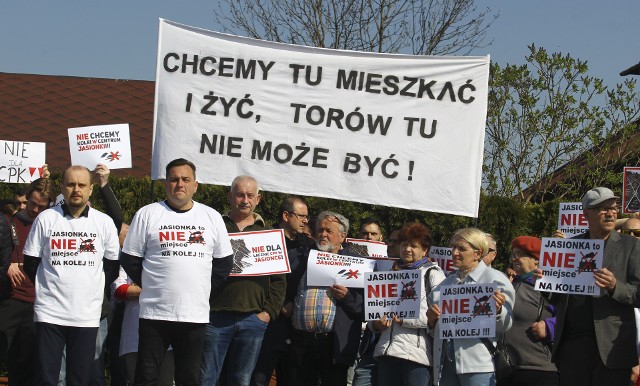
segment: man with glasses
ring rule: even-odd
[[[492,234],[486,233],[486,235],[489,241],[489,246],[488,253],[483,256],[482,259],[487,266],[491,267],[492,265],[493,260],[496,258],[497,254],[497,245],[495,239],[494,239]]]
[[[636,331],[634,316],[634,307],[640,306],[640,241],[632,237],[615,232],[615,227],[618,211],[617,197],[609,188],[597,187],[587,192],[582,199],[583,208],[589,227],[587,232],[575,238],[605,240],[603,267],[594,273],[595,283],[602,289],[598,296],[560,294],[554,295],[552,302],[558,307],[558,312],[555,333],[553,339],[553,359],[560,372],[560,385],[623,385],[629,383],[632,367],[638,364],[635,341]]]
[[[632,236],[636,238],[640,238],[640,219],[636,218],[629,218],[623,225],[621,231],[621,233]]]
[[[314,246],[314,241],[304,233],[305,229],[309,222],[309,213],[307,203],[300,197],[292,196],[283,200],[280,207],[278,227],[283,229],[291,272],[285,276],[287,284],[284,301],[276,319],[270,322],[265,332],[257,362],[251,380],[251,386],[264,386],[268,385],[275,368],[278,385],[283,385],[287,376],[287,366],[291,325],[291,317],[294,304],[294,298],[298,283],[305,270],[307,257],[310,249]]]

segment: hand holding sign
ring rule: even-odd
[[[100,187],[105,187],[103,186],[107,185],[110,173],[110,172],[109,168],[104,164],[100,163],[96,166],[95,171],[95,179],[100,185]]]
[[[427,313],[428,323],[429,327],[433,329],[440,318],[441,312],[440,308],[438,304],[434,304],[428,309]]]
[[[614,292],[617,282],[614,274],[606,268],[603,268],[594,272],[595,284],[600,287],[607,290],[610,294]]]
[[[343,299],[348,293],[349,292],[348,288],[342,285],[336,284],[332,285],[329,289],[336,300],[339,301]]]

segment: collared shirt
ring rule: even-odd
[[[295,305],[293,312],[292,321],[293,327],[299,330],[309,332],[317,332],[324,333],[333,331],[336,312],[336,307],[335,300],[328,290],[328,287],[313,287],[307,286],[307,274],[305,272],[300,281],[294,303]]]

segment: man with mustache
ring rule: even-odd
[[[270,321],[275,319],[279,313],[285,296],[286,283],[285,274],[258,276],[236,276],[227,278],[220,286],[211,292],[210,301],[210,316],[205,333],[205,342],[201,366],[201,378],[202,386],[214,386],[218,380],[220,385],[248,386],[259,354],[265,330]],[[248,232],[269,229],[260,215],[254,212],[261,199],[258,183],[252,176],[240,175],[233,180],[228,198],[232,209],[222,217],[229,233]]]
[[[345,386],[347,382],[347,370],[354,362],[360,341],[361,323],[364,318],[363,289],[348,288],[337,284],[330,287],[308,287],[306,271],[298,283],[298,290],[295,296],[292,319],[291,345],[289,359],[289,385],[304,386],[318,385],[318,379],[325,386]],[[342,243],[345,239],[349,228],[349,222],[343,215],[325,210],[319,214],[316,220],[316,248],[320,251],[344,255],[352,255],[347,251],[342,249]],[[304,266],[308,262],[304,259]]]
[[[600,295],[595,297],[582,295],[554,294],[552,301],[558,308],[552,358],[560,372],[560,385],[628,385],[632,367],[638,364],[635,341],[636,331],[634,316],[634,307],[640,307],[640,241],[630,236],[617,233],[615,227],[619,207],[616,201],[619,197],[606,187],[597,187],[587,192],[582,199],[583,209],[589,225],[588,232],[575,238],[605,240],[603,267],[594,272],[595,282],[601,289]]]

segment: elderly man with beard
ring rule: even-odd
[[[615,232],[615,225],[619,208],[616,202],[618,198],[609,188],[597,187],[587,192],[582,199],[583,209],[587,219],[589,228],[587,232],[575,238],[605,240],[603,267],[594,272],[595,282],[601,289],[599,296],[554,294],[552,301],[559,308],[553,341],[553,352],[552,359],[558,367],[561,385],[628,385],[632,367],[638,364],[635,342],[636,332],[634,316],[634,307],[640,306],[640,241],[630,236]]]
[[[361,324],[363,317],[363,293],[361,289],[349,288],[339,285],[328,287],[308,287],[306,271],[300,280],[295,298],[292,320],[293,329],[291,336],[292,340],[289,365],[290,375],[288,385],[317,385],[320,378],[323,386],[342,386],[347,384],[347,369],[354,362],[359,345]],[[324,211],[319,214],[316,220],[316,246],[318,250],[336,254],[349,255],[348,251],[343,250],[341,244],[346,238],[349,222],[344,216],[330,211]]]

